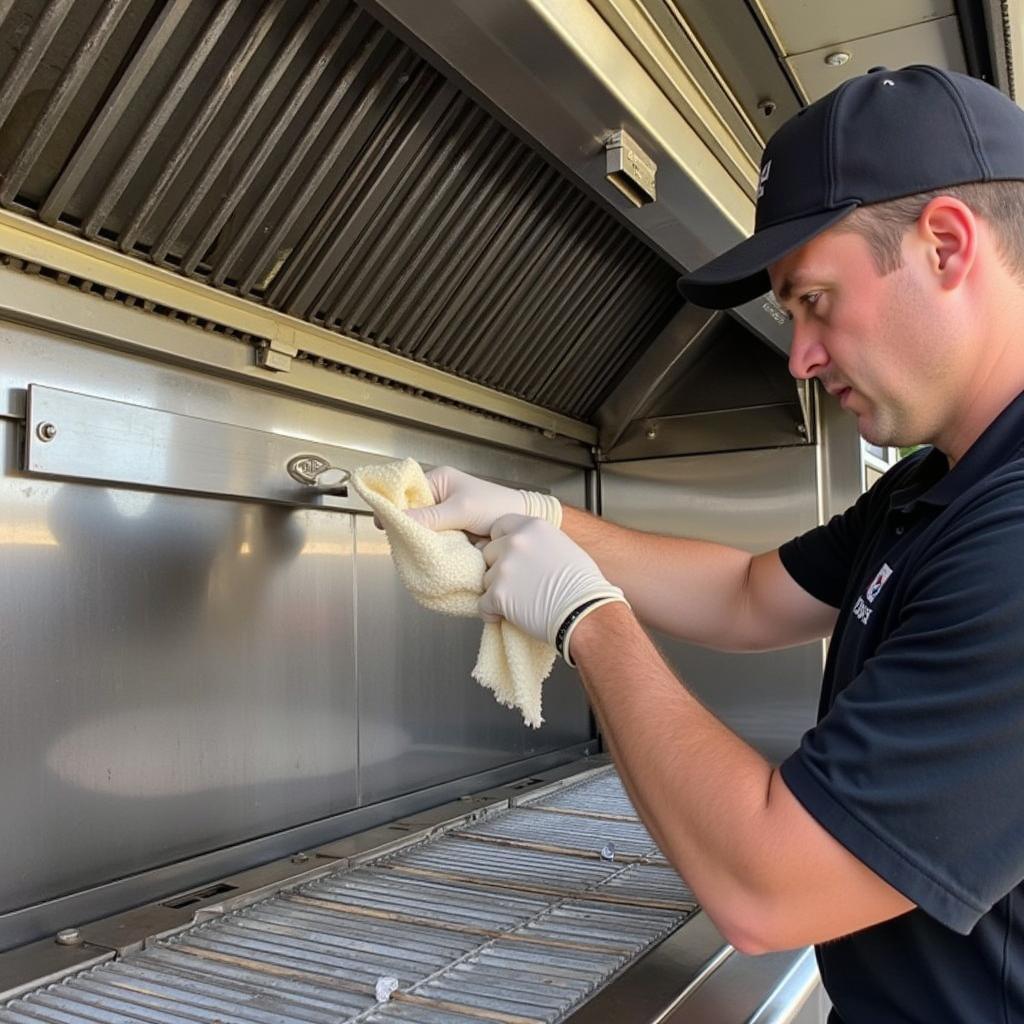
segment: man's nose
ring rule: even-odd
[[[809,379],[820,375],[828,364],[828,355],[822,343],[818,332],[813,327],[806,324],[794,324],[794,328],[789,358],[789,371],[795,379]]]

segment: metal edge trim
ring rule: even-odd
[[[109,287],[255,336],[279,341],[319,358],[323,358],[501,416],[590,444],[596,443],[597,429],[587,424],[393,354],[375,349],[370,345],[327,330],[182,277],[8,211],[0,210],[0,252]]]
[[[606,1024],[609,1020],[621,1024],[661,1024],[734,953],[733,947],[727,943],[706,913],[699,909],[685,923],[616,976],[566,1019],[566,1024]]]
[[[763,31],[775,49],[781,70],[790,82],[796,94],[805,105],[809,102],[809,97],[803,85],[794,73],[787,59],[788,54],[780,33],[772,18],[765,0],[746,0],[758,20]]]
[[[820,980],[814,949],[809,947],[796,960],[748,1024],[784,1024],[793,1020],[796,1013],[803,1008],[814,992]]]
[[[1010,96],[1019,105],[1024,106],[1024,93],[1020,88],[1020,68],[1024,62],[1024,3],[1020,0],[1002,0],[1000,13],[1003,27],[1006,67]]]

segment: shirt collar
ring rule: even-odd
[[[911,472],[906,484],[893,492],[890,501],[890,507],[908,513],[915,511],[917,505],[924,504],[938,508],[946,507],[954,498],[963,493],[992,471],[1010,460],[1024,446],[1024,392],[1009,404],[984,431],[953,468],[949,469],[947,455],[934,448],[922,457]]]

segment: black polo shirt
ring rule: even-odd
[[[826,662],[818,723],[781,767],[783,779],[802,805],[854,855],[917,905],[914,911],[819,947],[817,961],[841,1024],[945,1024],[1007,1024],[1024,1021],[1024,461],[1024,394],[1007,407],[952,470],[938,450],[921,450],[896,465],[848,511],[780,548],[783,565],[802,588],[840,611]]]

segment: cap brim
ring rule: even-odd
[[[852,203],[839,208],[820,212],[764,228],[715,259],[678,280],[678,288],[689,302],[711,309],[726,309],[741,305],[769,291],[771,287],[767,267],[843,218],[860,204]]]

